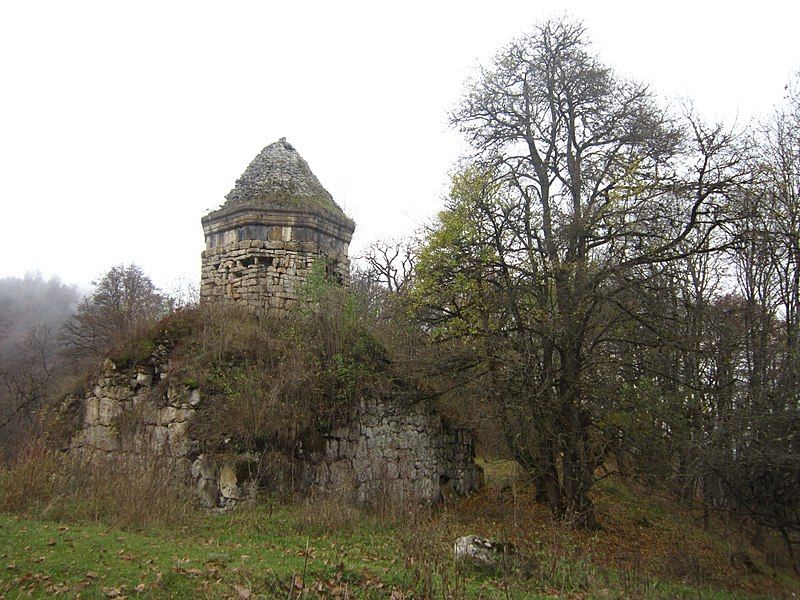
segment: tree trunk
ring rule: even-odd
[[[588,427],[590,419],[582,410],[580,404],[580,377],[581,367],[578,353],[567,347],[562,353],[561,374],[558,389],[561,408],[562,432],[562,477],[564,494],[565,514],[576,526],[594,529],[598,526],[593,505],[588,493],[594,481],[593,465],[588,448]]]

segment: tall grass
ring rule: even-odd
[[[31,436],[22,446],[14,459],[0,474],[0,511],[63,521],[100,522],[126,529],[145,529],[157,526],[175,527],[196,518],[196,509],[193,505],[193,495],[185,482],[177,478],[170,462],[161,456],[129,455],[110,458],[97,456],[89,460],[67,455],[49,448],[45,439],[40,436]]]
[[[56,475],[59,465],[59,457],[48,448],[46,439],[42,436],[30,434],[23,442],[6,467],[0,471],[0,511],[16,513],[28,512],[34,507],[46,506],[56,498],[58,485]]]

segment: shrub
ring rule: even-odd
[[[392,382],[385,350],[370,330],[368,319],[359,313],[357,304],[344,289],[321,292],[313,308],[282,319],[245,312],[235,307],[217,306],[200,308],[191,333],[177,342],[172,357],[175,368],[171,375],[183,382],[190,381],[204,393],[205,408],[192,423],[192,434],[206,443],[205,451],[238,450],[252,452],[279,450],[293,455],[299,448],[318,447],[320,433],[343,423],[359,399],[384,393]]]
[[[79,457],[72,457],[50,449],[44,436],[31,436],[22,447],[11,464],[0,475],[0,511],[66,521],[97,521],[128,529],[141,529],[153,526],[177,526],[188,521],[193,513],[192,495],[183,482],[176,479],[171,463],[165,457],[128,455],[112,459],[102,458],[86,461]]]
[[[48,447],[44,436],[30,435],[23,443],[7,468],[0,473],[0,511],[17,513],[29,511],[33,507],[46,505],[53,500],[57,492],[55,477],[58,465],[57,457]]]

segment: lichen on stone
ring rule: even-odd
[[[244,172],[237,180],[233,188],[226,196],[225,206],[247,203],[260,203],[280,205],[305,205],[330,212],[338,216],[344,216],[342,209],[338,206],[329,192],[325,189],[311,170],[308,164],[285,138],[281,139],[267,146],[253,159]]]

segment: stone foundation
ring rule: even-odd
[[[409,405],[384,399],[363,400],[354,410],[348,423],[325,435],[324,449],[318,452],[291,457],[298,469],[298,492],[327,495],[358,504],[372,504],[386,501],[435,503],[468,494],[482,486],[482,471],[474,462],[474,444],[470,431],[451,427],[422,402]],[[214,455],[201,453],[202,443],[190,436],[190,423],[204,407],[203,391],[169,383],[167,349],[160,345],[146,366],[128,373],[107,360],[100,375],[86,391],[83,398],[69,398],[66,404],[78,410],[78,428],[71,441],[69,451],[89,460],[96,458],[118,460],[130,456],[154,456],[173,464],[177,477],[192,484],[203,504],[209,507],[229,508],[251,494],[256,485],[252,474],[258,472],[259,456],[232,452]]]

